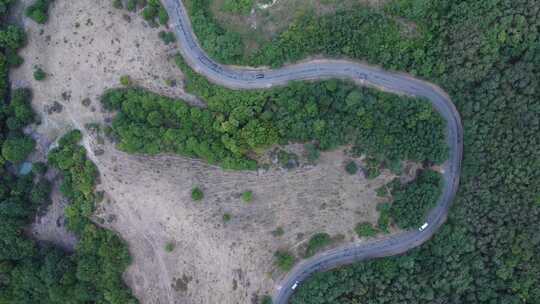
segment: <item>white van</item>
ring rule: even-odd
[[[294,290],[298,287],[299,281],[296,281],[291,288],[293,290]]]
[[[419,231],[423,231],[427,228],[429,224],[427,222],[423,224],[419,229]]]

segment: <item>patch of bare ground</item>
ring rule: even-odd
[[[84,129],[87,124],[109,122],[112,115],[102,112],[98,99],[105,89],[119,86],[119,76],[127,74],[139,85],[162,94],[191,100],[179,86],[171,87],[166,84],[167,79],[181,80],[181,73],[166,56],[177,51],[162,44],[157,35],[158,30],[150,28],[138,17],[112,8],[109,0],[78,1],[56,0],[53,5],[49,23],[41,27],[25,19],[24,24],[29,33],[29,45],[20,53],[26,60],[21,67],[12,71],[11,76],[14,86],[28,86],[34,89],[33,105],[43,121],[31,131],[38,140],[41,160],[53,141],[69,129],[78,128],[84,131],[84,145],[101,172],[99,190],[105,192],[105,198],[98,208],[96,222],[117,231],[128,244],[135,261],[125,274],[126,281],[142,303],[249,303],[256,295],[270,291],[282,276],[273,263],[273,253],[279,249],[288,249],[300,256],[304,243],[315,233],[326,232],[334,236],[343,235],[342,242],[359,241],[352,231],[356,223],[367,221],[375,223],[378,216],[376,205],[381,199],[375,197],[375,189],[393,177],[387,172],[370,182],[360,174],[352,176],[345,173],[344,166],[349,159],[341,150],[323,153],[316,166],[303,165],[293,170],[278,169],[274,166],[266,171],[250,172],[230,172],[193,160],[175,156],[147,157],[128,155],[117,150],[101,133]],[[62,208],[65,204],[60,195],[55,191],[52,206],[44,216],[38,218],[33,226],[33,233],[38,238],[69,247],[76,241],[59,224]],[[205,196],[201,202],[193,202],[189,194],[194,186],[201,187]],[[48,75],[45,81],[33,81],[34,66],[40,66]],[[247,190],[253,191],[253,202],[242,202],[241,193]],[[283,228],[283,235],[275,236],[272,231]],[[301,146],[289,147],[301,155]],[[171,253],[165,249],[167,244],[175,245]],[[223,214],[230,214],[231,219],[225,223]],[[23,6],[32,1],[24,0]]]
[[[353,231],[354,225],[361,221],[376,223],[378,216],[376,205],[379,201],[374,191],[393,177],[388,172],[369,182],[361,174],[351,175],[344,173],[345,157],[342,150],[323,153],[316,166],[303,166],[290,170],[272,168],[255,172],[228,171],[193,160],[172,156],[143,157],[126,155],[106,144],[103,155],[94,158],[102,173],[101,189],[107,193],[105,201],[100,207],[99,214],[105,224],[121,234],[128,242],[135,262],[128,272],[129,284],[143,303],[247,303],[255,295],[271,291],[283,275],[274,265],[273,253],[280,248],[289,250],[302,257],[305,242],[315,233],[325,231],[333,236],[342,235],[344,242],[359,241]],[[203,201],[196,202],[191,199],[192,187],[200,187],[204,193]],[[247,190],[253,191],[254,200],[249,203],[242,201],[241,194]],[[271,233],[280,226],[284,234],[278,237]],[[164,247],[169,243],[174,243],[174,250],[168,253]],[[223,214],[231,214],[231,220],[224,223]]]

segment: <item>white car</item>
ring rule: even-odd
[[[419,229],[419,231],[423,231],[427,228],[429,224],[427,222],[423,224]]]
[[[299,281],[296,281],[291,288],[293,290],[294,290],[298,287]]]

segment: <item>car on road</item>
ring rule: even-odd
[[[423,224],[419,229],[419,231],[423,231],[427,228],[429,224],[427,222]]]
[[[298,287],[299,283],[299,281],[296,281],[291,288],[293,290],[294,290]]]

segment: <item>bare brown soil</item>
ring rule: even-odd
[[[180,83],[181,73],[168,58],[168,54],[176,53],[175,47],[165,47],[157,35],[158,30],[149,27],[136,15],[113,9],[109,0],[55,0],[49,23],[43,27],[25,19],[25,25],[29,33],[29,45],[20,53],[25,59],[25,64],[11,73],[14,86],[30,86],[34,91],[33,105],[43,122],[32,131],[39,140],[41,154],[45,153],[52,142],[69,129],[78,128],[84,131],[84,145],[101,172],[99,190],[105,191],[105,199],[99,206],[95,221],[118,232],[127,242],[135,261],[125,274],[126,281],[142,303],[249,303],[258,295],[272,290],[282,276],[273,263],[273,253],[279,249],[288,249],[300,256],[306,241],[315,233],[323,232],[342,237],[342,242],[360,241],[352,231],[356,223],[367,221],[375,223],[378,216],[375,206],[382,199],[375,197],[375,189],[393,177],[386,172],[375,180],[368,181],[360,173],[352,176],[345,173],[344,166],[349,159],[341,150],[323,153],[316,166],[303,165],[291,170],[272,168],[255,172],[231,172],[193,160],[175,156],[148,157],[128,155],[117,150],[102,134],[86,130],[85,124],[109,122],[112,115],[101,110],[98,99],[105,89],[119,86],[119,76],[127,74],[139,85],[165,95],[190,99],[180,86],[168,86],[165,80],[174,79]],[[56,191],[49,212],[36,220],[32,230],[36,237],[69,247],[76,241],[63,229],[61,212],[65,202]],[[49,75],[44,82],[34,81],[32,75],[35,66],[41,66]],[[200,186],[206,197],[200,202],[193,202],[190,197],[191,188]],[[242,191],[253,190],[254,201],[246,204],[240,198]],[[284,235],[274,236],[271,232],[280,227],[284,230]],[[302,155],[302,146],[295,145],[289,148]],[[171,242],[175,249],[168,253],[164,247]],[[232,219],[225,223],[222,216],[227,213]]]

